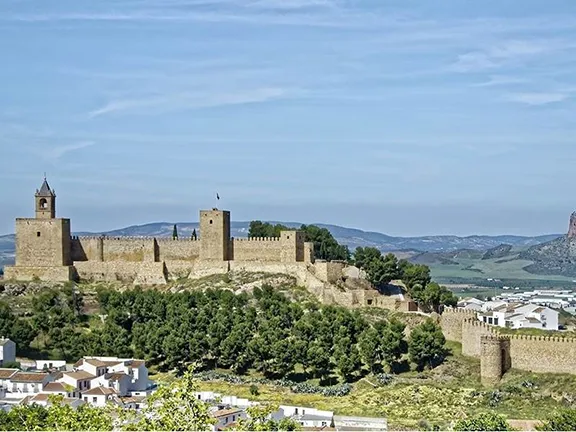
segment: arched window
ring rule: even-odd
[[[47,209],[48,207],[48,203],[46,199],[44,198],[43,197],[40,201],[40,208],[43,209]]]

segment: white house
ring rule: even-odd
[[[558,312],[550,308],[534,304],[503,303],[504,304],[483,312],[478,313],[478,319],[488,324],[497,326],[517,329],[520,328],[534,328],[546,330],[558,330]]]
[[[115,357],[85,357],[74,365],[76,369],[88,372],[96,377],[109,373],[124,373],[130,377],[130,381],[129,392],[140,394],[149,390],[152,384],[148,377],[148,370],[145,365],[145,361],[136,359],[123,359]]]
[[[238,420],[247,418],[247,414],[244,410],[237,408],[226,408],[222,409],[218,409],[212,412],[211,416],[216,419],[216,423],[212,425],[212,431],[221,431],[234,425]]]
[[[16,344],[12,340],[2,337],[0,340],[0,366],[4,365],[4,364],[16,361]]]
[[[481,300],[472,297],[468,297],[460,300],[457,305],[458,308],[477,311],[481,311],[483,306],[485,302]]]
[[[117,402],[119,401],[117,393],[114,389],[110,388],[102,387],[98,387],[82,392],[82,398],[85,402],[95,406],[100,407],[106,406],[107,402]]]
[[[276,420],[280,420],[287,417],[292,419],[297,422],[303,427],[308,428],[315,428],[330,427],[333,420],[333,412],[320,410],[313,408],[305,407],[287,406],[281,405],[278,411],[272,414],[271,417]]]
[[[42,392],[45,385],[52,381],[53,377],[49,373],[29,372],[24,372],[18,371],[7,380],[7,397],[19,397],[29,395],[33,395]]]
[[[14,369],[0,368],[0,387],[7,389],[11,385],[10,378],[20,371],[18,369]]]
[[[130,391],[132,380],[130,376],[123,372],[116,372],[112,373],[106,373],[93,379],[91,382],[91,388],[102,387],[111,388],[115,390],[119,396],[126,396],[130,395]]]
[[[64,396],[66,398],[80,398],[80,393],[77,389],[70,385],[66,384],[62,382],[50,382],[43,387],[42,393],[51,394],[56,394]]]
[[[79,392],[83,392],[91,388],[91,382],[95,377],[94,375],[88,372],[81,370],[77,370],[79,371],[65,372],[61,373],[59,378],[56,379],[57,382],[63,383],[68,385],[75,389]]]

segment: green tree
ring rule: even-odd
[[[418,296],[421,304],[425,310],[439,312],[442,305],[456,306],[458,300],[454,294],[444,286],[442,286],[434,282],[431,282],[420,291]]]
[[[563,409],[559,411],[554,413],[547,418],[541,425],[537,427],[537,430],[546,431],[576,431],[576,409]]]
[[[175,223],[173,227],[172,238],[173,240],[177,240],[178,238],[178,233],[177,226]]]
[[[408,350],[408,345],[404,338],[405,324],[396,319],[392,318],[388,323],[380,322],[375,325],[380,337],[381,357],[382,362],[388,366],[392,370],[394,366]]]
[[[430,268],[428,266],[420,264],[413,264],[405,260],[401,260],[399,263],[399,267],[401,272],[401,277],[403,282],[410,291],[415,284],[419,284],[421,287],[425,287],[431,280],[430,272]]]
[[[348,246],[340,245],[327,228],[322,228],[312,225],[302,225],[299,229],[305,233],[306,241],[314,243],[314,254],[316,258],[329,261],[334,260],[342,260],[349,261],[351,256]]]
[[[457,421],[453,429],[456,431],[508,431],[513,430],[507,422],[504,416],[490,412],[481,413],[472,417]]]
[[[85,404],[75,409],[69,405],[62,402],[64,396],[58,395],[51,395],[49,398],[51,404],[47,411],[44,427],[46,430],[67,431],[76,431],[80,430],[91,431],[109,431],[113,430],[113,418],[111,410],[104,408],[100,408]]]
[[[208,404],[197,399],[194,394],[198,389],[193,377],[194,368],[190,367],[184,374],[182,378],[168,385],[162,386],[148,397],[146,406],[140,415],[126,411],[121,411],[124,415],[123,419],[127,425],[126,429],[144,431],[160,431],[207,430],[216,421],[210,416]]]
[[[357,267],[366,270],[372,262],[380,259],[382,255],[380,250],[376,248],[372,247],[357,247],[354,253],[352,263]]]
[[[299,424],[291,419],[285,418],[279,421],[272,419],[271,414],[279,410],[278,405],[268,404],[266,405],[259,405],[251,407],[246,410],[250,418],[238,420],[233,430],[240,431],[291,431],[300,430],[301,428]]]
[[[381,345],[378,331],[374,328],[370,327],[361,334],[359,338],[359,351],[364,364],[370,368],[370,371],[374,373],[378,368],[382,359]]]
[[[191,236],[191,240],[197,240],[197,233],[195,228],[194,228]]]
[[[425,322],[415,327],[410,334],[409,345],[408,349],[411,360],[416,364],[420,371],[425,367],[433,368],[442,363],[447,354],[445,346],[446,341],[441,329],[432,319],[427,319]]]

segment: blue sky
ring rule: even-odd
[[[573,188],[576,171],[576,2],[551,0],[443,1],[323,0],[55,0],[51,2],[4,0],[0,3],[0,233],[13,231],[13,218],[33,214],[33,190],[40,186],[44,170],[58,195],[58,214],[72,219],[74,230],[102,230],[155,221],[195,221],[198,209],[215,206],[216,191],[223,198],[218,205],[230,209],[235,220],[267,219],[333,223],[397,235],[449,234],[536,234],[566,231],[569,213],[576,207]]]

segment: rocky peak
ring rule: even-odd
[[[568,238],[576,238],[576,212],[573,212],[571,215],[570,220],[568,234]]]

